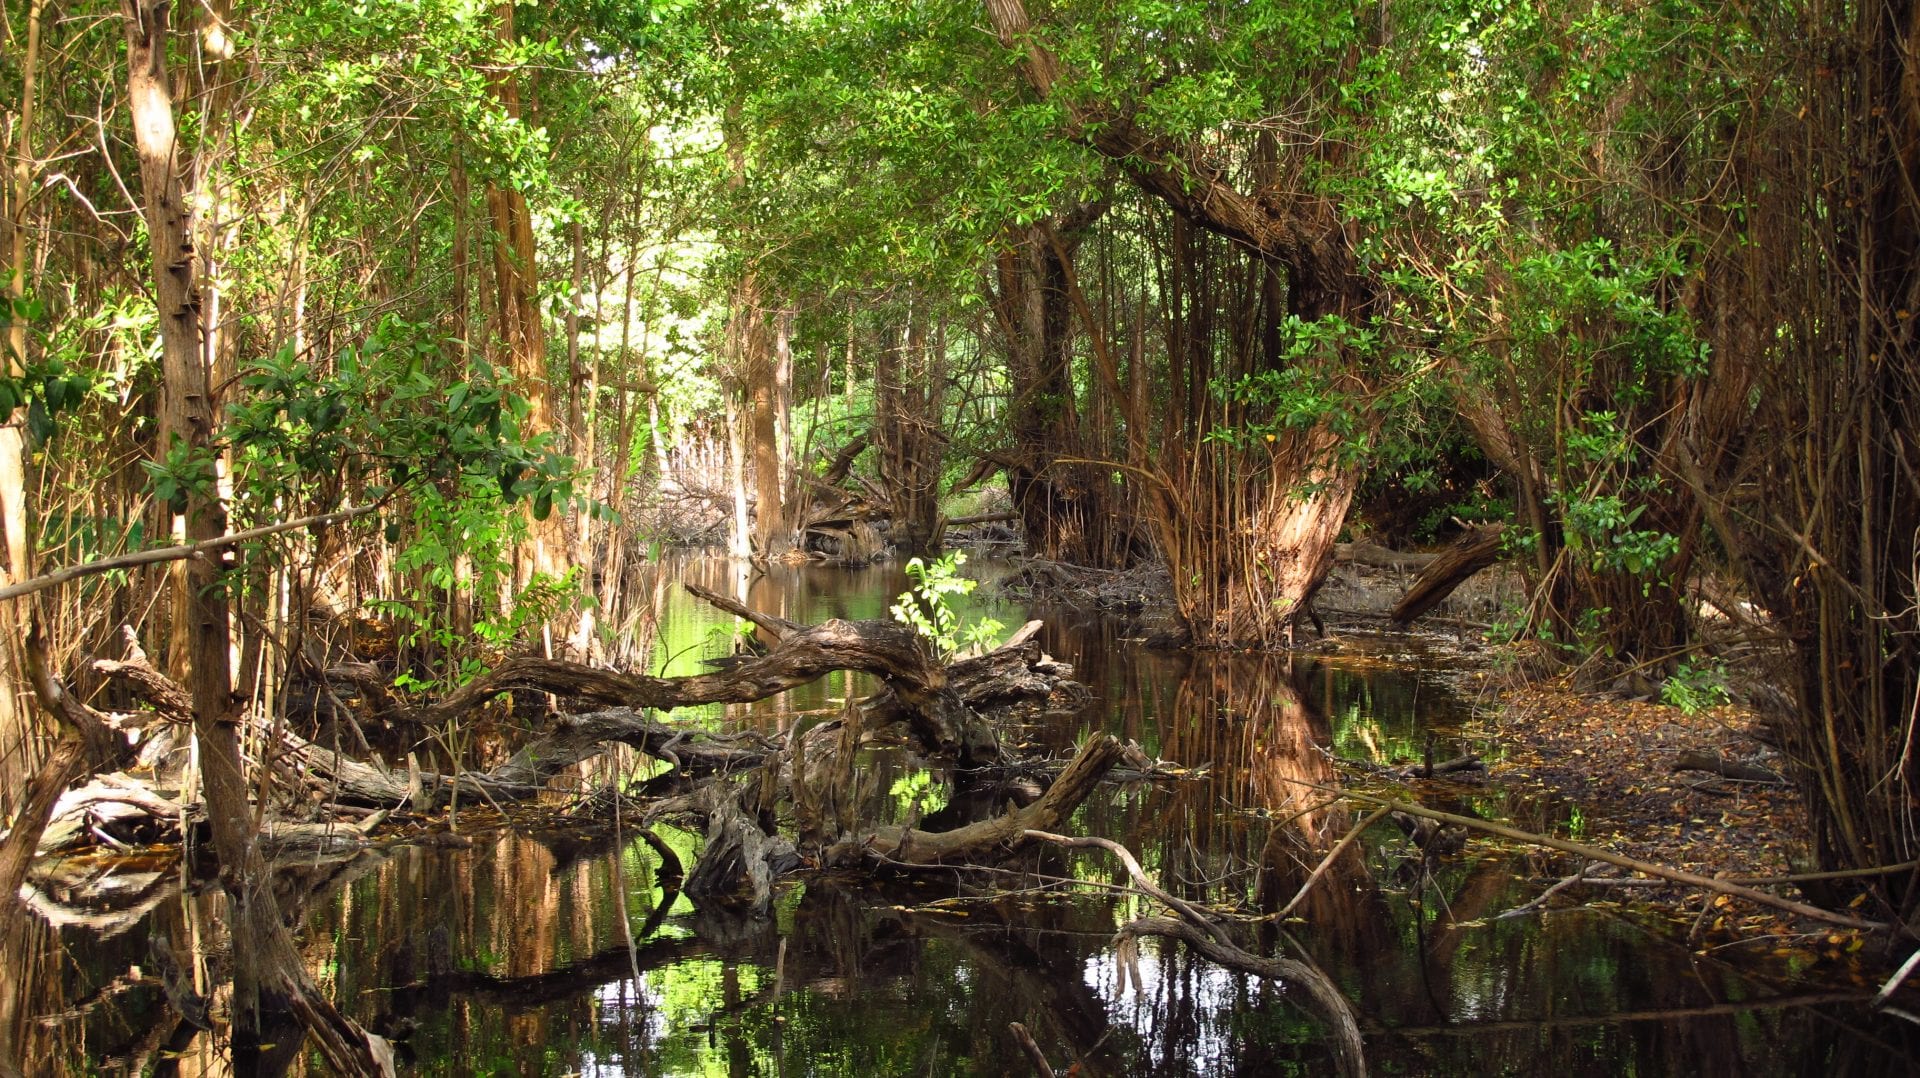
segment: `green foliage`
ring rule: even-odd
[[[64,413],[76,412],[96,389],[99,380],[89,371],[72,369],[59,353],[45,349],[43,335],[47,314],[44,304],[31,293],[15,297],[8,291],[0,292],[0,338],[6,342],[8,363],[0,367],[0,417],[12,416],[17,408],[25,407],[28,434],[35,443],[44,443],[56,434],[56,420]],[[12,328],[24,329],[24,337],[42,345],[40,356],[12,354]],[[8,288],[14,273],[0,274],[0,291]]]
[[[994,618],[979,618],[963,626],[950,598],[970,594],[979,582],[959,575],[958,568],[965,563],[965,551],[955,551],[927,563],[919,558],[910,559],[904,567],[913,585],[902,593],[890,610],[895,620],[910,627],[933,647],[938,658],[944,662],[968,654],[978,654],[992,649],[1003,624]]]
[[[483,361],[476,358],[466,379],[447,387],[435,373],[445,357],[429,326],[389,315],[378,323],[363,343],[343,349],[324,370],[302,359],[288,347],[259,362],[239,380],[250,395],[230,409],[220,435],[238,454],[239,500],[281,503],[291,495],[320,511],[335,506],[346,490],[363,488],[451,490],[461,476],[493,476],[502,503],[531,498],[536,510],[572,499],[573,462],[555,451],[551,433],[528,435],[522,431],[529,404]]]
[[[1690,714],[1729,703],[1731,699],[1725,664],[1719,661],[1705,662],[1681,661],[1664,683],[1661,692],[1663,702]]]
[[[1595,572],[1610,571],[1649,577],[1643,587],[1652,587],[1661,567],[1678,552],[1679,538],[1659,530],[1634,527],[1645,511],[1645,505],[1629,506],[1620,496],[1609,494],[1585,498],[1563,498],[1558,501],[1569,546],[1583,551]]]

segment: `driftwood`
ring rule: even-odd
[[[997,738],[973,709],[1050,693],[1072,670],[1045,658],[1031,638],[1039,624],[1030,625],[1003,649],[941,669],[911,632],[894,623],[833,621],[810,627],[761,613],[695,587],[694,593],[757,624],[777,641],[768,655],[741,662],[724,672],[681,678],[655,678],[536,658],[510,659],[490,676],[438,702],[410,712],[412,721],[445,721],[505,691],[532,689],[618,706],[555,717],[526,747],[490,771],[453,774],[394,772],[306,740],[292,731],[256,715],[272,764],[293,784],[338,805],[430,810],[460,797],[502,803],[537,797],[555,776],[619,743],[631,746],[693,778],[744,771],[767,763],[784,746],[750,733],[729,737],[672,725],[641,711],[712,702],[745,702],[764,698],[838,669],[864,669],[880,674],[887,689],[869,703],[868,724],[903,719],[927,753],[950,753],[974,765],[1000,759]],[[88,836],[111,841],[111,829],[152,820],[162,830],[149,838],[178,838],[177,825],[204,819],[197,804],[181,804],[172,793],[123,775],[105,775],[50,802],[48,814],[59,823],[42,848]],[[153,717],[170,722],[191,721],[191,701],[131,644],[127,660],[95,664],[102,672],[125,680],[154,706]],[[276,824],[285,846],[342,847],[364,838],[364,830]],[[42,692],[58,706],[85,708],[62,693]],[[380,709],[392,716],[402,705],[382,695]],[[372,682],[370,671],[353,670],[354,681]],[[102,717],[86,708],[82,718],[97,724]]]
[[[562,772],[620,742],[671,764],[675,776],[708,781],[664,806],[705,821],[706,848],[686,876],[685,890],[705,905],[745,897],[753,913],[766,913],[776,878],[802,864],[792,841],[772,832],[775,805],[790,792],[797,807],[807,800],[807,753],[817,752],[838,776],[826,792],[851,790],[863,732],[898,719],[923,751],[972,767],[1005,762],[994,729],[973,709],[1050,695],[1067,683],[1072,669],[1041,654],[1031,623],[1002,649],[944,667],[920,638],[895,623],[834,621],[809,626],[757,612],[696,587],[695,595],[755,623],[773,643],[766,655],[744,659],[725,670],[681,678],[657,678],[534,658],[511,659],[484,678],[437,701],[415,706],[389,693],[371,669],[338,670],[335,676],[357,684],[363,703],[389,721],[436,723],[457,718],[504,692],[532,689],[600,707],[553,718],[522,750],[491,770],[451,775],[392,770],[313,743],[263,715],[249,716],[281,793],[354,822],[302,823],[267,816],[256,842],[272,851],[325,860],[396,840],[375,840],[372,834],[394,807],[435,808],[465,794],[495,803],[538,796]],[[852,817],[854,799],[835,795],[815,812],[817,849],[832,844],[841,863],[928,863],[989,858],[1024,842],[1030,830],[1060,825],[1126,753],[1112,738],[1096,734],[1036,801],[993,818],[939,833],[907,827],[862,828]],[[836,670],[876,673],[885,691],[850,708],[837,723],[816,724],[787,737],[721,736],[668,724],[654,714],[682,705],[759,700]],[[179,828],[204,818],[189,796],[123,775],[105,774],[65,796],[71,836],[82,830],[115,845],[98,817],[109,812]],[[347,1022],[298,976],[279,974],[263,984],[296,1014],[333,1064],[352,1073],[392,1073],[386,1043]],[[101,664],[101,672],[125,681],[154,706],[139,722],[191,721],[191,700],[132,647],[127,660]],[[43,698],[106,731],[97,713],[56,691],[42,689]],[[195,999],[181,997],[182,1010],[195,1012]]]
[[[131,754],[126,738],[110,728],[100,714],[70,694],[49,667],[43,632],[38,619],[34,618],[24,644],[23,654],[28,677],[34,686],[40,707],[57,723],[61,735],[29,782],[13,827],[0,842],[0,918],[15,916],[14,899],[27,875],[46,829],[67,784],[83,774],[118,766]]]
[[[684,891],[697,901],[709,899],[730,900],[745,893],[752,913],[763,917],[771,905],[773,880],[800,865],[800,859],[792,843],[779,835],[768,835],[740,805],[742,791],[732,782],[717,782],[704,787],[699,798],[707,820],[706,841],[701,856],[685,879]]]
[[[1503,550],[1504,525],[1496,524],[1469,532],[1428,564],[1388,614],[1390,620],[1399,625],[1409,624],[1443,601],[1470,578],[1499,561]]]
[[[1063,823],[1124,755],[1123,747],[1107,734],[1095,734],[1082,745],[1072,760],[1040,798],[1024,808],[1013,809],[997,817],[939,833],[892,825],[867,829],[840,840],[827,859],[840,864],[866,858],[899,864],[929,865],[998,857],[1040,832]]]

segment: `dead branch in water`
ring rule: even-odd
[[[1122,949],[1142,935],[1156,935],[1183,940],[1209,960],[1280,983],[1295,985],[1305,990],[1319,1015],[1333,1026],[1334,1055],[1341,1075],[1362,1078],[1367,1072],[1358,1023],[1351,1004],[1326,974],[1310,963],[1286,958],[1258,956],[1239,947],[1222,924],[1199,908],[1165,891],[1145,872],[1132,852],[1117,842],[1100,837],[1076,837],[1029,830],[1027,837],[1068,847],[1105,849],[1121,861],[1137,888],[1179,914],[1179,918],[1142,917],[1121,927],[1115,938]]]
[[[1082,745],[1072,760],[1040,798],[1028,806],[949,831],[929,832],[907,827],[881,826],[844,838],[830,857],[831,861],[851,860],[854,853],[877,852],[894,862],[918,865],[946,863],[1001,854],[1029,838],[1048,838],[1043,829],[1060,825],[1089,796],[1124,753],[1123,747],[1107,734],[1094,734]]]
[[[1438,811],[1422,806],[1347,790],[1345,796],[1411,816],[1466,828],[1529,844],[1558,850],[1688,886],[1726,894],[1808,918],[1845,927],[1870,931],[1899,931],[1905,935],[1908,929],[1885,922],[1866,920],[1773,895],[1725,878],[1713,878],[1628,857],[1599,848],[1522,830],[1482,819]]]

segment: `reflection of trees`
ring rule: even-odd
[[[1159,871],[1171,890],[1183,884],[1191,897],[1208,898],[1202,881],[1221,881],[1267,911],[1289,902],[1320,861],[1353,824],[1353,813],[1335,796],[1341,781],[1325,748],[1332,740],[1326,717],[1310,707],[1286,656],[1201,653],[1192,656],[1160,725],[1162,756],[1190,765],[1211,767],[1204,781],[1181,783],[1169,792],[1167,810],[1157,815],[1163,833],[1141,838],[1159,851]],[[1344,850],[1296,910],[1316,938],[1332,941],[1339,954],[1354,961],[1393,944],[1380,892],[1369,873],[1361,846]]]
[[[50,1067],[68,1057],[69,1048],[60,1044],[55,1030],[35,1020],[39,1015],[61,1008],[63,995],[59,967],[60,956],[51,927],[10,896],[0,896],[0,970],[6,970],[5,987],[0,990],[0,1074],[18,1074],[35,1065]]]

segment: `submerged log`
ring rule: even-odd
[[[1409,624],[1443,601],[1470,578],[1499,561],[1503,550],[1504,525],[1496,524],[1469,532],[1429,563],[1388,614],[1391,621],[1403,626]]]

